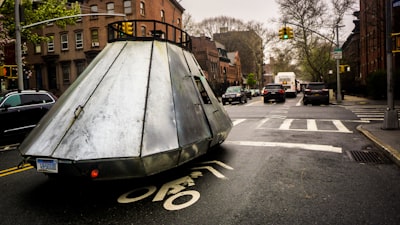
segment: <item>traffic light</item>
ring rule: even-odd
[[[122,29],[123,33],[130,35],[133,35],[133,23],[131,22],[122,22]]]
[[[0,76],[3,76],[10,79],[16,79],[18,78],[17,73],[17,65],[4,65],[0,67],[1,71],[0,72]]]
[[[293,39],[294,35],[293,33],[293,29],[291,27],[287,27],[286,30],[288,38],[289,39]]]
[[[339,72],[341,73],[350,72],[350,66],[348,65],[339,65]]]
[[[396,50],[400,50],[400,35],[397,35],[396,38],[396,44],[395,47],[396,45]]]
[[[279,38],[282,39],[288,39],[287,29],[288,28],[284,27],[280,29],[279,32]]]

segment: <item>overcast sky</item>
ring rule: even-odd
[[[180,4],[185,8],[185,12],[190,14],[195,22],[199,22],[206,18],[222,16],[227,16],[240,19],[246,22],[253,20],[264,23],[272,28],[279,28],[282,24],[271,23],[271,19],[275,18],[276,20],[280,17],[279,12],[279,7],[275,0],[181,0]],[[352,21],[354,17],[349,14],[346,18],[345,28],[341,31],[349,35],[354,26]]]

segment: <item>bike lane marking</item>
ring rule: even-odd
[[[276,147],[295,148],[299,149],[298,148],[306,150],[319,151],[329,152],[338,153],[342,153],[342,148],[340,147],[335,147],[331,145],[308,144],[298,143],[275,142],[263,142],[243,141],[225,141],[224,144],[238,145],[245,146],[266,147]]]
[[[233,170],[234,168],[220,161],[214,160],[209,161],[205,161],[198,164],[202,164],[196,167],[191,168],[192,172],[188,175],[165,183],[160,187],[158,191],[156,186],[148,186],[136,188],[121,195],[117,200],[118,203],[133,203],[144,199],[156,193],[152,201],[153,202],[157,202],[164,201],[163,205],[164,209],[171,211],[178,210],[188,207],[196,203],[200,198],[200,192],[193,190],[184,190],[190,187],[196,186],[194,180],[203,176],[203,173],[199,170],[204,170],[209,172],[215,176],[220,179],[227,179],[222,173],[217,170],[212,166],[203,166],[206,164],[214,164],[229,170]],[[187,196],[192,197],[185,202],[181,203],[177,203],[173,201],[183,196]]]

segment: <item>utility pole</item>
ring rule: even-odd
[[[23,70],[22,65],[22,52],[21,45],[22,47],[21,40],[21,35],[20,16],[20,0],[15,0],[15,32],[16,38],[15,51],[16,55],[15,56],[15,60],[17,65],[18,85],[18,89],[20,90],[24,90]]]
[[[340,60],[338,56],[336,59],[336,64],[337,80],[337,84],[336,99],[338,104],[340,104],[342,101],[341,87],[340,76],[340,72],[339,68],[340,64]],[[336,47],[338,49],[340,48],[339,37],[339,26],[337,23],[336,28],[336,34],[337,38]]]
[[[392,0],[386,0],[386,43],[387,65],[387,108],[384,114],[384,120],[382,128],[386,130],[391,129],[399,129],[399,124],[397,111],[394,107],[394,98],[393,69],[393,65],[392,61],[393,56],[392,49],[392,41],[391,37],[392,29]]]

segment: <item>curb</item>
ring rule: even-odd
[[[365,129],[362,126],[364,125],[358,125],[357,128],[357,130],[364,134],[364,135],[372,141],[380,148],[385,151],[394,162],[399,166],[400,166],[400,152],[399,152],[391,146],[387,144],[386,144],[381,140],[375,136],[369,131]]]

